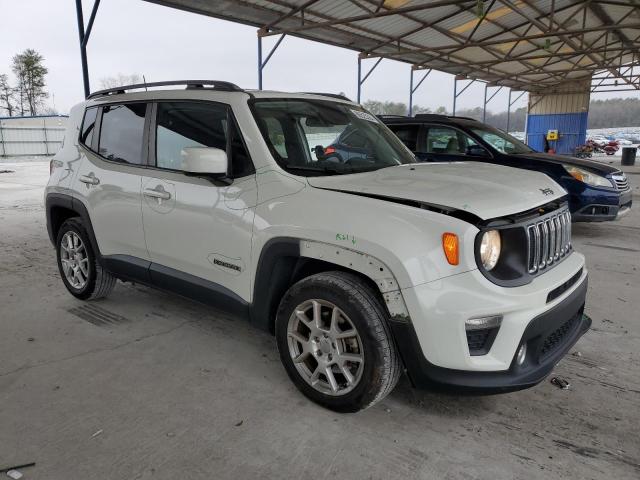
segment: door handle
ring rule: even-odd
[[[88,185],[98,185],[100,182],[99,178],[95,177],[95,176],[92,171],[89,175],[82,175],[79,179],[79,181]]]
[[[167,200],[171,199],[171,193],[166,191],[162,189],[158,189],[161,186],[159,186],[154,189],[145,189],[143,193],[145,196],[154,198],[162,200]]]

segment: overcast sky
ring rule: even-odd
[[[120,73],[145,75],[147,81],[179,79],[208,79],[229,80],[245,88],[257,88],[257,44],[255,28],[159,6],[139,0],[102,0],[88,47],[90,79],[92,91],[100,88],[100,79]],[[48,91],[55,96],[55,108],[63,114],[83,99],[83,92],[75,4],[75,0],[0,0],[1,35],[0,48],[0,73],[10,73],[12,55],[31,47],[43,55],[49,72],[47,79]],[[357,56],[355,52],[287,36],[264,71],[264,88],[288,91],[309,91],[344,92],[352,99],[356,98],[357,70]],[[409,65],[384,59],[363,86],[363,99],[390,100],[408,103]],[[453,76],[434,71],[416,93],[413,103],[434,108],[443,105],[450,110],[452,105]],[[481,106],[484,86],[472,85],[458,100],[459,108]],[[487,107],[493,111],[506,111],[507,95],[500,92]],[[89,16],[93,1],[84,0],[85,23]],[[267,52],[277,37],[270,37],[263,42],[263,49]],[[632,92],[624,94],[599,94],[595,98],[638,95]],[[368,60],[362,63],[365,72],[376,60]],[[513,108],[527,105],[525,95]],[[53,105],[53,95],[48,102]]]

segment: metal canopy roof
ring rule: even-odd
[[[640,0],[363,0],[145,0],[153,3],[258,27],[261,35],[286,34],[355,50],[361,53],[361,58],[382,57],[409,63],[416,69],[434,69],[465,77],[532,92],[545,91],[574,80],[587,78],[598,72],[593,88],[617,86],[640,90],[640,72],[634,72],[633,66],[640,66]]]

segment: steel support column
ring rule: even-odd
[[[370,70],[366,74],[363,78],[362,75],[362,62],[363,56],[358,54],[358,63],[357,72],[358,76],[357,93],[357,103],[361,103],[361,94],[362,86],[367,79],[379,64],[382,60],[382,57],[378,58],[378,59]],[[367,58],[366,56],[363,58]]]
[[[86,49],[87,45],[100,2],[100,0],[95,0],[90,17],[89,22],[85,30],[82,4],[82,0],[76,0],[76,7],[78,28],[80,48],[81,60],[85,98],[89,96],[90,92],[90,86],[88,68],[87,53]]]
[[[429,75],[432,71],[432,69],[428,69],[425,74],[420,80],[414,87],[414,71],[419,69],[412,65],[410,72],[410,87],[408,112],[408,116],[412,117],[413,107],[413,95],[415,92]]]
[[[523,91],[512,101],[512,89],[509,89],[508,101],[507,120],[506,130],[507,134],[509,132],[510,124],[510,119],[511,107],[527,92]]]
[[[509,132],[510,124],[510,111],[512,103],[511,101],[512,95],[512,90],[510,87],[508,95],[508,102],[507,119],[506,130],[507,134]]]
[[[262,91],[263,85],[263,70],[276,50],[284,39],[287,34],[282,34],[268,54],[264,62],[262,59],[263,55],[262,48],[262,39],[267,33],[261,28],[258,32],[258,89]]]
[[[457,103],[457,98],[477,80],[474,79],[472,80],[463,88],[458,93],[457,88],[457,84],[458,80],[466,80],[464,79],[466,78],[460,78],[460,79],[456,76],[455,78],[454,76],[454,87],[453,106],[453,110],[452,115],[455,116]]]
[[[483,122],[486,122],[486,108],[488,103],[502,90],[503,86],[499,86],[497,90],[488,98],[487,99],[488,89],[490,87],[488,83],[485,83],[484,95],[483,112]]]

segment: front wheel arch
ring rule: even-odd
[[[250,308],[250,317],[253,324],[264,330],[274,333],[277,308],[286,291],[295,283],[311,275],[331,271],[342,271],[356,275],[374,291],[391,318],[406,322],[409,316],[396,279],[390,269],[382,262],[374,257],[339,246],[326,243],[288,237],[270,239],[262,249],[256,270],[253,289],[253,298]],[[369,267],[369,271],[353,268],[363,264]],[[363,258],[371,260],[362,263]]]

